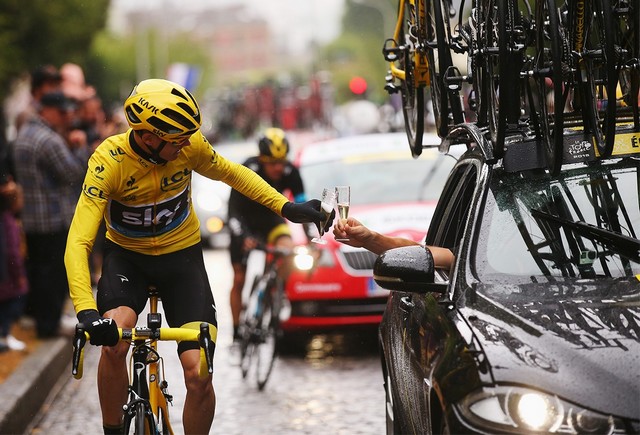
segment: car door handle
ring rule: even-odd
[[[411,296],[404,296],[400,298],[400,304],[403,311],[407,312],[411,311],[414,307],[415,306],[411,299]]]

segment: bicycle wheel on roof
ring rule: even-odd
[[[528,82],[528,98],[530,105],[530,117],[533,130],[546,155],[547,167],[552,174],[557,174],[561,168],[563,156],[564,99],[563,94],[563,60],[562,39],[559,25],[558,14],[554,0],[538,0],[536,4],[535,19],[536,24],[535,45],[531,63],[532,75]]]
[[[524,61],[524,51],[525,41],[519,13],[517,0],[487,0],[487,18],[485,22],[484,43],[488,55],[486,60],[488,85],[484,88],[489,92],[487,100],[489,104],[488,117],[490,134],[494,149],[494,156],[500,159],[504,154],[504,146],[508,128],[518,132],[521,113],[521,81],[520,77]]]
[[[418,77],[427,66],[424,51],[424,41],[419,24],[419,7],[423,7],[420,1],[404,0],[404,14],[399,34],[399,43],[405,47],[398,59],[399,68],[404,71],[404,79],[400,81],[400,88],[402,103],[402,111],[405,124],[405,128],[412,156],[417,157],[422,153],[422,141],[425,125],[425,118],[427,113],[425,103],[425,92],[426,82],[425,77]]]
[[[640,113],[639,104],[640,82],[640,3],[633,0],[615,0],[612,6],[614,21],[615,46],[619,49],[619,82],[620,94],[616,95],[617,99],[617,107],[623,120],[632,120],[633,131],[640,132]]]
[[[456,15],[450,0],[425,0],[426,5],[425,32],[430,81],[430,94],[437,134],[441,137],[445,137],[453,125],[464,122],[464,113],[460,96],[462,77],[457,68],[453,65],[452,52],[451,48],[453,40],[451,33],[450,19]]]

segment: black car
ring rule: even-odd
[[[640,148],[628,147],[609,160],[568,163],[557,177],[539,168],[534,150],[524,151],[532,157],[497,160],[477,145],[464,154],[450,174],[427,233],[426,245],[448,247],[457,257],[450,271],[436,270],[428,247],[395,248],[378,257],[374,270],[375,282],[392,291],[379,331],[386,398],[387,433],[537,433],[594,434],[640,433],[640,204]]]

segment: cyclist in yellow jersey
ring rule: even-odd
[[[82,191],[69,232],[65,260],[71,296],[79,322],[83,323],[93,345],[102,345],[98,374],[98,387],[105,434],[122,432],[122,407],[127,398],[126,342],[118,344],[117,327],[132,328],[146,303],[148,285],[158,288],[167,322],[172,327],[198,325],[203,321],[210,322],[214,341],[217,329],[216,309],[204,264],[200,242],[199,223],[191,202],[191,173],[195,171],[211,179],[221,181],[287,219],[300,223],[321,221],[320,201],[316,199],[297,204],[291,202],[250,169],[226,159],[215,151],[200,131],[201,115],[197,102],[184,87],[166,80],[150,79],[139,83],[124,103],[125,114],[131,128],[125,133],[107,138],[96,150],[90,160]],[[198,375],[199,351],[198,342],[183,342],[177,345],[187,391],[183,414],[184,433],[208,433],[214,417],[215,397],[211,376],[202,380]],[[106,220],[107,228],[102,275],[98,283],[97,298],[93,297],[88,259],[102,218]]]

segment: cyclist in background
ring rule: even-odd
[[[158,290],[168,325],[172,327],[197,327],[204,320],[212,325],[211,334],[214,341],[217,333],[216,309],[205,267],[200,240],[199,222],[191,202],[191,173],[195,171],[209,178],[224,182],[278,215],[295,222],[321,222],[320,201],[314,200],[301,204],[291,202],[253,171],[218,154],[200,132],[201,114],[196,100],[184,87],[166,80],[150,79],[139,83],[124,103],[124,110],[130,129],[125,133],[109,137],[99,145],[90,159],[82,191],[69,232],[65,256],[71,296],[79,320],[89,333],[91,345],[103,345],[98,370],[98,389],[105,433],[122,433],[123,416],[122,407],[126,402],[128,381],[126,358],[130,344],[118,341],[117,327],[133,328],[148,299],[147,288],[153,284]],[[200,346],[196,342],[182,342],[177,345],[187,390],[183,413],[184,433],[209,433],[215,410],[215,396],[211,376],[203,379],[198,376]],[[104,217],[107,227],[102,274],[95,299],[92,293],[89,259],[99,226]]]
[[[293,249],[293,243],[289,229],[285,221],[281,216],[264,206],[248,199],[236,190],[231,190],[228,206],[228,214],[231,237],[229,252],[234,274],[233,282],[230,294],[230,304],[232,315],[234,344],[240,340],[238,331],[242,309],[242,291],[245,281],[247,267],[246,263],[248,252],[260,244],[266,244],[285,249]],[[278,128],[268,128],[258,140],[259,155],[247,159],[243,164],[263,178],[279,192],[288,194],[297,204],[306,201],[303,183],[298,170],[288,159],[290,147],[284,131]]]

